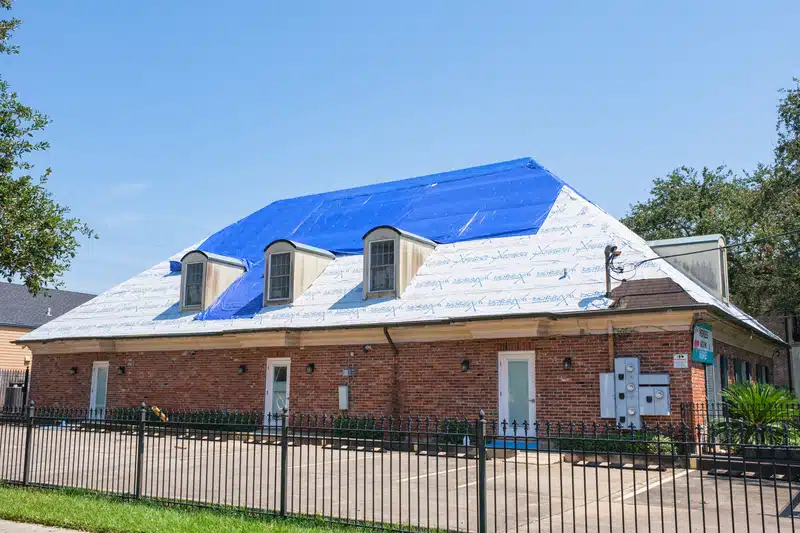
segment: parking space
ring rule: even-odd
[[[486,461],[487,520],[490,531],[618,531],[665,531],[793,531],[793,500],[798,500],[799,488],[787,480],[715,476],[701,470],[671,469],[639,470],[590,466],[562,461],[561,455],[535,450],[524,450]],[[434,529],[476,531],[478,520],[478,483],[477,460],[466,456],[424,455],[408,451],[384,451],[356,442],[344,449],[298,438],[286,451],[286,511],[291,514],[316,515],[368,522],[410,525]],[[226,505],[276,512],[280,511],[281,449],[272,439],[248,438],[247,434],[195,435],[190,439],[176,433],[145,438],[142,496],[171,501]],[[30,482],[39,484],[78,487],[107,492],[132,494],[135,486],[137,437],[122,431],[73,431],[71,427],[34,428],[32,441]],[[2,426],[0,430],[0,478],[21,482],[24,451],[24,427]]]

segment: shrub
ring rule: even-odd
[[[582,434],[576,435],[549,437],[559,451],[568,451],[585,453],[616,454],[632,454],[667,455],[680,454],[679,447],[671,437],[667,435],[641,431],[621,430],[615,433]]]
[[[795,445],[800,444],[800,427],[798,427],[798,399],[787,390],[763,383],[738,383],[732,385],[723,391],[723,397],[727,411],[726,421],[714,422],[709,426],[709,437],[716,442],[736,444],[754,444]]]

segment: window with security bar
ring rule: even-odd
[[[270,255],[269,276],[269,300],[284,300],[289,299],[290,295],[291,267],[291,253],[276,253]]]
[[[369,259],[370,271],[370,292],[394,291],[395,287],[395,240],[384,240],[382,241],[375,241],[370,243],[370,255]]]

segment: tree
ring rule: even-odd
[[[692,168],[679,167],[664,178],[655,179],[648,200],[631,205],[628,214],[622,222],[646,239],[658,239],[720,233],[732,247],[727,250],[732,301],[752,314],[795,314],[800,312],[800,234],[794,230],[800,230],[800,80],[794,79],[796,87],[785,91],[778,107],[778,142],[774,151],[774,161],[769,165],[758,165],[753,172],[737,175],[725,167],[704,168],[699,172]]]
[[[48,117],[34,108],[22,104],[5,79],[0,78],[0,275],[7,280],[21,279],[33,295],[48,286],[61,287],[60,276],[67,271],[79,245],[78,237],[96,237],[94,231],[78,218],[71,217],[69,208],[56,202],[45,187],[51,172],[50,167],[37,177],[32,176],[34,167],[29,159],[31,155],[49,148],[49,143],[34,139],[50,122]],[[0,21],[0,54],[14,55],[19,52],[18,47],[9,43],[10,38],[21,22],[15,18]],[[0,0],[0,7],[11,10],[11,0]]]

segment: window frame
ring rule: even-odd
[[[183,279],[181,306],[183,310],[189,310],[202,309],[204,304],[205,294],[206,272],[206,261],[193,261],[195,262],[187,263],[181,267],[186,270]],[[188,292],[189,278],[189,268],[194,265],[200,265],[201,276],[200,285],[200,302],[189,304],[187,300],[189,291]]]
[[[292,300],[293,286],[292,288],[293,278],[294,253],[290,251],[280,251],[267,254],[267,281],[266,285],[267,295],[266,301],[270,303],[283,302],[289,302]],[[289,255],[288,294],[286,297],[272,298],[271,294],[272,282],[272,256]]]
[[[398,260],[397,256],[398,246],[397,247],[398,240],[393,238],[388,239],[377,239],[368,241],[367,280],[369,294],[395,294],[397,290],[397,270]],[[373,251],[373,244],[392,242],[392,287],[387,289],[373,289],[372,285]],[[380,265],[383,267],[390,265]]]

